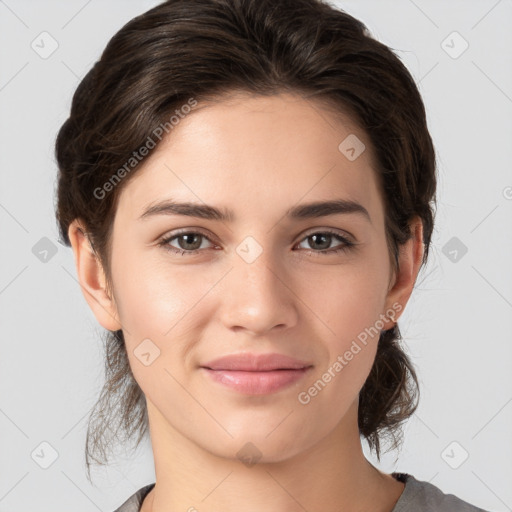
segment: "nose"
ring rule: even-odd
[[[235,253],[233,260],[233,267],[224,281],[221,293],[222,300],[221,311],[222,321],[226,328],[235,331],[243,330],[256,336],[265,335],[273,329],[282,330],[296,326],[298,316],[297,305],[299,300],[294,293],[290,275],[283,269],[283,265],[273,258],[270,250],[264,250],[255,261],[249,263]]]

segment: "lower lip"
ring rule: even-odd
[[[244,371],[222,370],[214,370],[207,368],[203,368],[210,376],[214,380],[241,393],[255,395],[260,395],[267,394],[281,390],[303,378],[306,373],[312,368],[307,366],[307,368],[297,369],[266,371]]]

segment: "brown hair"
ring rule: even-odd
[[[81,219],[112,289],[110,261],[113,220],[119,193],[136,172],[138,164],[100,199],[97,192],[124,166],[136,150],[154,138],[156,127],[168,124],[171,116],[192,97],[198,102],[238,91],[259,95],[293,92],[334,107],[340,113],[347,113],[368,135],[386,211],[386,232],[392,265],[397,269],[399,245],[410,239],[409,220],[418,215],[423,223],[424,255],[422,265],[426,263],[433,228],[436,181],[435,155],[420,94],[410,73],[391,49],[374,39],[362,22],[321,0],[168,0],[128,22],[112,37],[98,61],[84,77],[73,96],[70,115],[61,128],[56,139],[56,157],[59,169],[56,213],[62,242],[69,246],[68,226],[75,219]],[[380,440],[392,440],[391,447],[399,447],[401,440],[401,424],[415,412],[419,396],[418,380],[411,362],[400,346],[401,335],[397,324],[380,335],[375,362],[359,396],[359,431],[380,459]],[[137,447],[148,428],[145,397],[135,380],[129,365],[122,331],[106,332],[105,385],[89,417],[85,458],[88,472],[91,458],[100,464],[107,461],[112,438],[128,440],[138,433]]]

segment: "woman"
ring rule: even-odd
[[[106,461],[114,435],[137,436],[137,445],[149,428],[157,481],[142,488],[122,504],[116,511],[340,511],[474,511],[481,510],[408,474],[380,472],[362,454],[361,436],[379,456],[382,440],[397,448],[402,423],[414,413],[419,395],[414,368],[401,347],[397,321],[412,292],[418,272],[427,259],[433,226],[436,180],[434,148],[426,125],[424,106],[412,77],[391,50],[371,37],[361,22],[319,0],[169,0],[132,20],[115,35],[75,93],[69,118],[58,133],[56,152],[59,168],[57,215],[62,241],[72,247],[82,292],[100,324],[107,330],[107,382],[90,420],[86,450],[87,460]]]

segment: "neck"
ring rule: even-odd
[[[404,488],[404,484],[381,472],[371,464],[364,455],[357,426],[357,403],[353,404],[339,425],[318,443],[290,458],[267,462],[263,456],[260,462],[243,464],[237,457],[221,457],[202,448],[171,427],[148,399],[148,413],[156,476],[156,484],[144,501],[141,512],[172,512],[177,511],[200,512],[235,512],[241,509],[247,512],[303,512],[307,510],[321,510],[325,512],[338,512],[342,510],[354,510],[378,512],[391,512]]]

